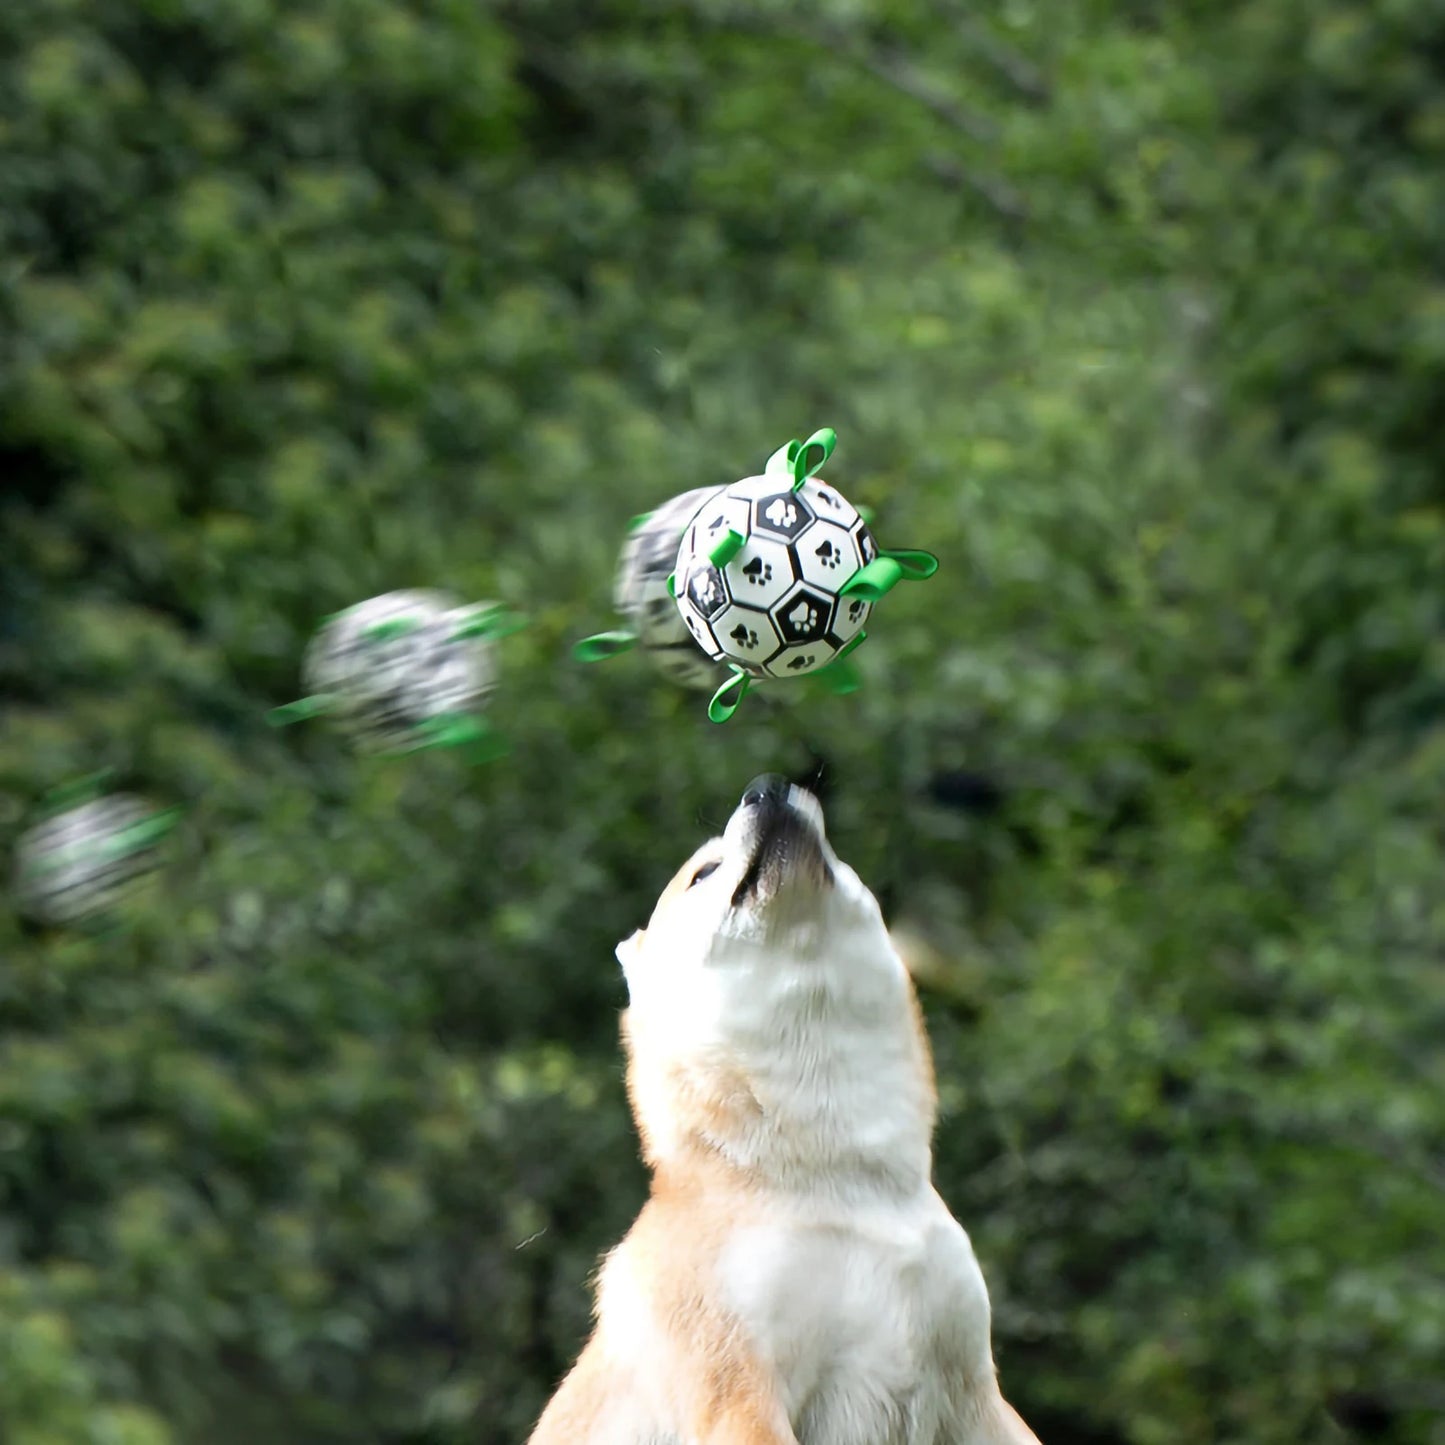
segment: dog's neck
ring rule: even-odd
[[[677,1188],[680,1180],[723,1180],[778,1192],[855,1198],[915,1192],[929,1182],[935,1105],[931,1061],[907,974],[885,941],[849,939],[831,955],[734,943],[717,945],[685,1018],[663,1000],[629,1010],[630,1084],[635,1112],[657,1188]]]

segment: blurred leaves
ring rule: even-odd
[[[1445,508],[1434,417],[1442,381],[1440,9],[1429,2],[1056,7],[694,1],[674,7],[442,0],[36,0],[0,13],[0,820],[14,837],[51,786],[108,765],[121,785],[188,811],[165,868],[107,935],[34,935],[0,914],[0,1436],[7,1445],[517,1441],[587,1328],[586,1277],[642,1198],[616,1053],[613,943],[643,920],[662,881],[756,771],[825,769],[832,834],[926,956],[942,1100],[938,1178],[985,1261],[1005,1388],[1046,1440],[1270,1444],[1344,1437],[1442,1445],[1442,1204]],[[579,670],[569,644],[608,623],[611,570],[628,518],[683,489],[746,475],[782,441],[827,423],[841,437],[828,477],[875,514],[882,543],[937,551],[940,575],[881,607],[850,698],[760,692],[725,729],[631,658]],[[485,770],[434,754],[400,767],[354,759],[322,724],[277,735],[264,713],[295,696],[300,651],[324,615],[386,589],[424,584],[528,611],[533,626],[503,643],[494,721],[514,750]]]

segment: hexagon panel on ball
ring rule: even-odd
[[[846,528],[820,519],[808,531],[805,537],[792,546],[798,577],[812,585],[835,592],[865,563],[857,536]]]
[[[765,609],[769,608],[786,596],[798,580],[794,556],[787,545],[775,539],[754,535],[747,540],[742,548],[724,570],[724,582],[732,599],[745,605]]]
[[[829,485],[810,478],[803,488],[807,493],[813,510],[818,519],[831,521],[847,529],[862,525],[862,519],[856,508]]]
[[[714,635],[727,646],[729,656],[737,662],[765,670],[768,661],[785,645],[768,610],[734,602],[714,624]]]
[[[757,533],[771,536],[786,542],[795,542],[814,522],[814,514],[803,495],[778,486],[776,479],[763,478],[770,485],[753,500],[752,511],[753,530]]]
[[[720,569],[702,558],[686,575],[683,594],[690,608],[701,618],[709,623],[715,620],[729,603],[730,598]]]
[[[686,540],[688,550],[695,555],[706,555],[729,531],[733,531],[746,538],[751,530],[751,508],[748,499],[734,495],[732,488],[724,488],[711,493],[696,514]]]

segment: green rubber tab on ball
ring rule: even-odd
[[[507,755],[510,751],[510,744],[502,734],[493,729],[484,726],[478,735],[466,750],[465,759],[469,765],[478,765],[495,761]]]
[[[80,803],[92,801],[99,797],[106,791],[114,776],[114,768],[104,768],[57,786],[46,793],[41,800],[41,810],[48,813],[63,812]]]
[[[792,439],[783,446],[777,449],[767,460],[764,469],[766,475],[784,473],[791,477],[793,473],[793,464],[802,443],[796,439]]]
[[[633,516],[629,521],[627,528],[628,533],[634,533],[641,529],[651,520],[655,513],[651,511]]]
[[[934,575],[939,567],[939,561],[933,554],[919,550],[882,550],[879,557],[894,561],[900,567],[904,580],[926,580]]]
[[[108,850],[113,856],[118,857],[140,851],[156,843],[176,826],[182,814],[182,810],[178,806],[150,815],[122,829],[109,841]]]
[[[891,557],[879,556],[858,571],[840,590],[840,595],[859,597],[871,603],[878,602],[903,579],[904,573],[899,563]]]
[[[512,635],[526,627],[527,619],[522,615],[508,610],[500,605],[495,605],[467,618],[451,635],[450,641],[479,637],[495,640]]]
[[[483,736],[484,728],[477,716],[463,712],[453,712],[432,717],[417,725],[418,740],[388,751],[399,756],[436,747],[453,747],[471,744]]]
[[[577,642],[572,649],[573,659],[585,663],[600,662],[621,654],[635,647],[638,641],[636,634],[625,631],[614,631],[592,635]]]
[[[265,716],[269,724],[276,727],[285,726],[312,718],[329,710],[334,700],[331,694],[318,694],[270,710]]]
[[[708,705],[708,717],[712,722],[721,724],[730,719],[737,710],[750,687],[752,678],[740,669],[733,667],[731,676],[715,692]]]
[[[397,618],[377,623],[366,629],[363,634],[369,641],[388,641],[411,634],[417,630],[421,624],[415,618]]]
[[[861,630],[841,648],[830,665],[835,665],[841,662],[860,646],[867,637],[866,631]]]
[[[665,582],[666,589],[669,596],[675,599],[677,594],[676,579],[676,573],[674,572],[668,575]]]
[[[800,445],[792,460],[792,469],[794,478],[792,490],[796,491],[822,468],[834,450],[837,438],[833,429],[825,427],[816,431]]]
[[[730,528],[712,548],[708,555],[711,562],[719,568],[723,568],[742,548],[746,540],[743,535]]]

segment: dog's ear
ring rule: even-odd
[[[615,954],[626,978],[629,974],[631,966],[639,956],[645,933],[645,929],[637,929],[627,938],[617,944]]]

